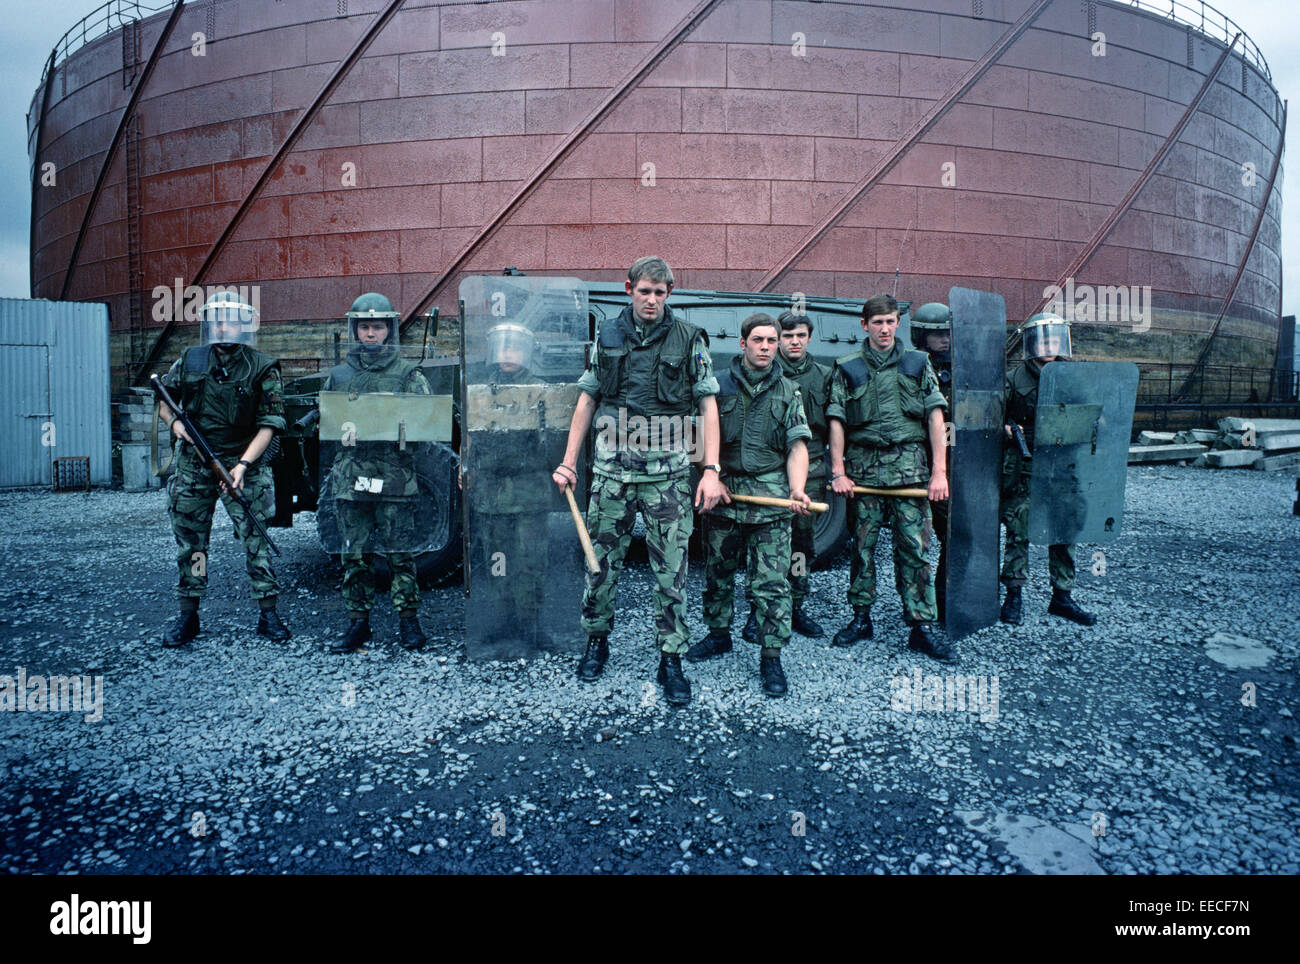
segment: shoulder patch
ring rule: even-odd
[[[859,352],[840,359],[836,363],[836,368],[842,372],[849,387],[855,390],[868,382],[871,377],[871,370]]]
[[[211,345],[195,346],[187,349],[183,359],[182,370],[186,372],[208,372]]]
[[[928,358],[927,353],[917,350],[907,350],[900,361],[899,366],[901,372],[914,379],[919,379],[924,372]]]
[[[598,336],[599,345],[603,348],[617,349],[624,344],[624,333],[617,318],[607,319],[601,324]]]

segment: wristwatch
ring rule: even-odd
[[[251,467],[251,463],[245,459],[240,459],[238,464],[242,465],[246,467]]]
[[[720,475],[721,470],[721,466],[718,464],[705,464],[701,466],[701,471],[713,470]]]

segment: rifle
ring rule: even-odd
[[[230,494],[242,508],[276,555],[281,554],[263,524],[254,513],[251,503],[241,489],[236,487],[232,478],[206,440],[197,429],[188,415],[172,398],[158,376],[154,373],[149,380],[160,401],[172,411],[176,419],[180,420],[198,452],[202,461],[218,476]]]
[[[1025,437],[1022,430],[1017,423],[1007,423],[1011,433],[1019,448],[1022,458],[1028,459],[1032,457],[1031,453],[1027,445]]]

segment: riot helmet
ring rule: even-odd
[[[1069,323],[1058,315],[1047,313],[1040,313],[1029,318],[1021,327],[1024,360],[1033,361],[1048,358],[1070,358],[1072,354]]]
[[[347,313],[349,337],[349,353],[363,353],[367,355],[392,354],[396,352],[399,344],[399,315],[388,298],[380,294],[371,292],[362,295],[356,299]]]
[[[502,323],[491,328],[487,334],[487,363],[509,373],[530,369],[531,365],[535,341],[533,332],[525,326],[515,323]]]
[[[920,349],[927,350],[936,360],[947,363],[950,357],[952,317],[949,307],[943,303],[931,302],[921,306],[910,314],[910,325],[914,341]]]
[[[256,344],[258,321],[256,308],[242,300],[238,292],[224,289],[215,291],[202,307],[200,325],[200,345],[235,345],[240,344],[252,347]]]

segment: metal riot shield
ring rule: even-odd
[[[317,517],[318,533],[324,550],[333,553],[417,554],[441,549],[448,541],[451,524],[445,477],[452,435],[452,396],[356,390],[369,382],[345,364],[333,369],[330,384],[339,384],[344,390],[319,393],[320,484]]]
[[[992,293],[957,287],[950,289],[948,305],[952,313],[952,446],[949,450],[950,495],[945,629],[954,640],[996,623],[999,615],[998,569],[999,535],[998,506],[1001,465],[1006,314],[1004,298]]]
[[[1127,472],[1127,459],[1139,374],[1136,364],[1123,362],[1056,362],[1045,365],[1040,376],[1035,422],[1029,512],[1029,538],[1032,543],[1043,545],[1108,542],[1116,538],[1121,528]]]
[[[467,277],[460,285],[462,352],[464,370],[462,406],[465,533],[466,645],[470,659],[514,659],[546,652],[574,652],[582,643],[579,620],[583,577],[583,553],[567,501],[551,480],[552,469],[562,461],[578,392],[576,383],[587,362],[590,329],[585,285],[576,279],[510,276]],[[582,462],[574,495],[584,505],[589,490]]]

